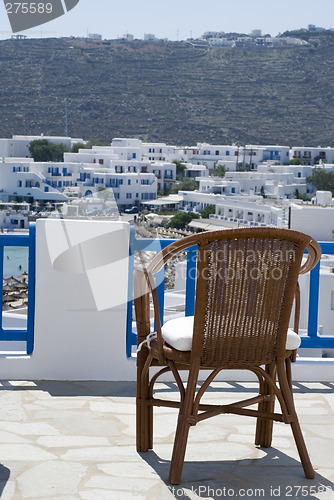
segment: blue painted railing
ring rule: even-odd
[[[27,354],[32,354],[34,345],[34,320],[35,298],[35,264],[36,242],[36,228],[35,223],[30,223],[29,233],[25,234],[8,233],[0,234],[0,296],[3,297],[3,273],[4,247],[28,247],[28,293],[27,316],[27,328],[3,328],[2,317],[2,310],[0,317],[0,341],[25,341],[26,343]]]
[[[332,336],[318,335],[318,316],[319,294],[320,270],[320,262],[310,273],[309,309],[308,326],[307,336],[301,336],[301,347],[316,348],[334,348],[334,335]],[[319,242],[323,254],[334,254],[334,242]]]
[[[318,335],[318,318],[320,263],[310,272],[309,310],[307,335],[301,335],[301,347],[306,348],[334,348],[334,336]],[[132,329],[132,309],[134,257],[134,251],[151,251],[158,252],[174,241],[174,239],[135,239],[135,229],[132,226],[130,234],[130,259],[129,282],[128,321],[127,327],[126,348],[127,356],[131,358],[132,350],[132,346],[136,346],[137,340],[136,334]],[[185,316],[193,315],[194,311],[195,280],[191,279],[187,279],[186,284],[186,293]],[[194,276],[196,265],[196,247],[192,247],[187,250],[187,271],[186,276]],[[164,290],[165,282],[163,269],[157,280],[159,284],[157,288],[159,301],[160,315],[163,322],[164,298]],[[322,254],[334,254],[334,242],[319,242],[322,249]]]

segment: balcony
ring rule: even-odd
[[[169,408],[156,408],[154,450],[137,455],[135,445],[135,384],[131,382],[111,382],[83,381],[79,382],[25,381],[16,382],[6,379],[0,385],[1,411],[1,472],[0,495],[2,499],[57,499],[61,498],[91,500],[108,499],[168,499],[275,498],[332,499],[333,479],[332,459],[334,452],[333,423],[333,384],[319,383],[309,384],[295,383],[295,399],[306,441],[316,472],[315,480],[305,479],[288,426],[282,423],[275,423],[272,448],[258,448],[253,445],[254,420],[228,415],[202,422],[190,431],[182,483],[174,487],[167,482],[177,411]],[[208,393],[208,402],[215,394],[215,403],[224,404],[235,397],[250,397],[254,390],[253,384],[240,382],[230,383],[215,383],[215,392]],[[158,386],[160,395],[168,396],[175,391],[174,384],[162,383]]]
[[[334,455],[333,420],[334,361],[329,358],[301,358],[294,364],[296,404],[307,445],[317,473],[313,481],[304,478],[288,426],[280,423],[275,424],[273,447],[264,449],[254,447],[252,434],[255,424],[254,420],[225,415],[197,426],[190,434],[182,485],[173,488],[167,481],[177,410],[162,408],[155,409],[155,446],[153,451],[138,455],[135,450],[135,357],[132,352],[135,335],[132,330],[131,292],[134,251],[157,251],[170,240],[137,240],[127,223],[46,219],[36,221],[36,234],[24,235],[24,246],[36,242],[36,271],[29,269],[30,300],[35,299],[33,326],[33,349],[28,347],[26,333],[19,339],[3,338],[0,364],[1,392],[0,448],[2,460],[0,494],[2,499],[77,498],[87,500],[122,498],[238,498],[289,498],[330,498],[333,485],[332,459]],[[231,373],[216,381],[206,397],[223,403],[251,394],[255,389],[254,380],[244,380],[244,375]],[[333,337],[318,336],[316,299],[318,295],[319,269],[312,271],[309,301],[306,306],[307,326],[303,340],[306,349],[311,347],[332,346]],[[193,285],[190,280],[186,285],[186,314],[191,314],[193,306]],[[175,385],[167,378],[158,385],[159,392],[167,397],[175,391]],[[324,253],[334,253],[333,243],[322,243]],[[187,259],[188,271],[194,263],[190,249]],[[159,290],[160,304],[163,309],[164,294],[161,286]],[[9,245],[9,240],[2,240],[1,245]],[[35,250],[32,245],[32,263]]]

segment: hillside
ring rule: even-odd
[[[264,47],[244,48],[217,47],[197,48],[182,42],[163,42],[155,43],[114,41],[94,42],[77,39],[41,39],[0,41],[0,100],[1,106],[0,137],[9,137],[13,134],[65,134],[65,97],[68,102],[68,131],[71,136],[100,139],[107,144],[115,137],[127,136],[179,145],[191,145],[197,142],[228,143],[254,143],[292,145],[327,146],[334,140],[334,43],[296,48],[273,49]]]

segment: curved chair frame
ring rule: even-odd
[[[229,413],[257,417],[255,444],[264,447],[270,447],[272,439],[273,421],[279,421],[290,424],[306,477],[313,478],[314,474],[294,406],[292,389],[291,362],[295,361],[296,350],[287,351],[285,346],[288,326],[293,302],[295,300],[294,330],[298,333],[300,302],[298,275],[306,273],[313,269],[320,259],[321,253],[320,245],[308,235],[292,230],[262,227],[264,228],[241,228],[202,233],[187,237],[172,243],[155,256],[147,269],[137,269],[135,273],[135,306],[139,346],[150,334],[150,293],[152,297],[157,337],[141,348],[137,356],[137,450],[142,452],[153,448],[153,406],[164,406],[178,408],[179,414],[170,469],[169,481],[173,484],[180,484],[189,428],[203,420],[222,413]],[[214,257],[223,245],[232,253],[231,248],[259,249],[265,254],[268,249],[287,248],[290,261],[282,266],[283,288],[277,288],[278,279],[269,285],[274,291],[263,285],[263,293],[268,295],[269,306],[261,305],[256,321],[252,316],[253,312],[249,304],[257,292],[253,287],[246,302],[240,306],[237,298],[233,299],[234,308],[238,309],[234,320],[239,317],[242,322],[247,315],[248,324],[262,321],[262,326],[249,336],[245,328],[234,327],[234,338],[230,341],[229,336],[221,337],[224,328],[208,325],[212,316],[221,320],[222,312],[214,305],[208,303],[210,294],[228,302],[229,297],[240,293],[240,280],[236,285],[238,289],[226,288],[226,279],[218,281],[217,272],[226,271],[226,263],[216,262]],[[198,253],[194,331],[191,351],[178,351],[165,343],[162,336],[160,316],[154,275],[175,255],[194,245],[198,245]],[[224,369],[243,369],[252,371],[259,380],[259,392],[257,396],[228,405],[210,405],[201,403],[201,398],[218,373]],[[167,371],[172,371],[180,393],[180,401],[168,401],[153,397],[154,384],[160,375]],[[196,394],[199,370],[208,368],[211,372]],[[277,322],[269,341],[263,332],[271,322],[270,315],[277,316]],[[180,370],[189,370],[188,380],[185,388],[179,373]],[[248,360],[247,353],[238,358],[242,345],[247,346],[244,351],[253,353]],[[150,378],[149,369],[153,366],[163,367]],[[274,413],[275,396],[280,403],[281,413]],[[302,266],[302,260],[305,249],[309,253],[306,261]],[[210,340],[212,336],[211,330],[215,330],[215,341]],[[241,267],[234,259],[229,264]],[[249,280],[241,282],[243,287],[247,287]],[[246,408],[254,404],[258,405],[257,409]],[[274,309],[277,302],[281,303],[275,313]],[[203,270],[208,271],[209,278],[205,276]],[[247,313],[239,314],[246,307]],[[248,265],[244,258],[242,265]],[[256,300],[261,302],[259,293]]]

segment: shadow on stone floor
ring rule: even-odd
[[[334,483],[316,472],[315,478],[311,480],[305,478],[300,462],[274,448],[261,449],[267,454],[262,458],[231,461],[185,461],[180,485],[171,485],[168,480],[170,461],[162,459],[152,450],[144,453],[138,453],[143,459],[158,475],[166,485],[170,493],[177,499],[183,500],[201,498],[217,500],[222,498],[237,499],[244,498],[285,499],[290,497],[297,499],[318,499],[320,493],[322,498],[334,498]]]
[[[41,380],[18,383],[14,384],[10,381],[0,381],[0,391],[13,391],[17,390],[22,391],[27,390],[32,391],[34,390],[48,392],[51,396],[58,397],[90,396],[107,397],[136,397],[136,382],[94,381],[39,381]],[[224,394],[240,392],[247,393],[258,393],[257,388],[255,384],[227,381],[229,382],[216,382],[224,387],[211,386],[207,389],[206,393],[211,393]],[[294,394],[332,394],[334,390],[334,383],[318,382],[309,383],[293,382],[293,388]],[[161,382],[158,388],[159,394],[177,393],[176,383]]]
[[[0,464],[0,498],[2,495],[2,493],[9,479],[10,475],[10,470],[6,467],[4,465]]]

